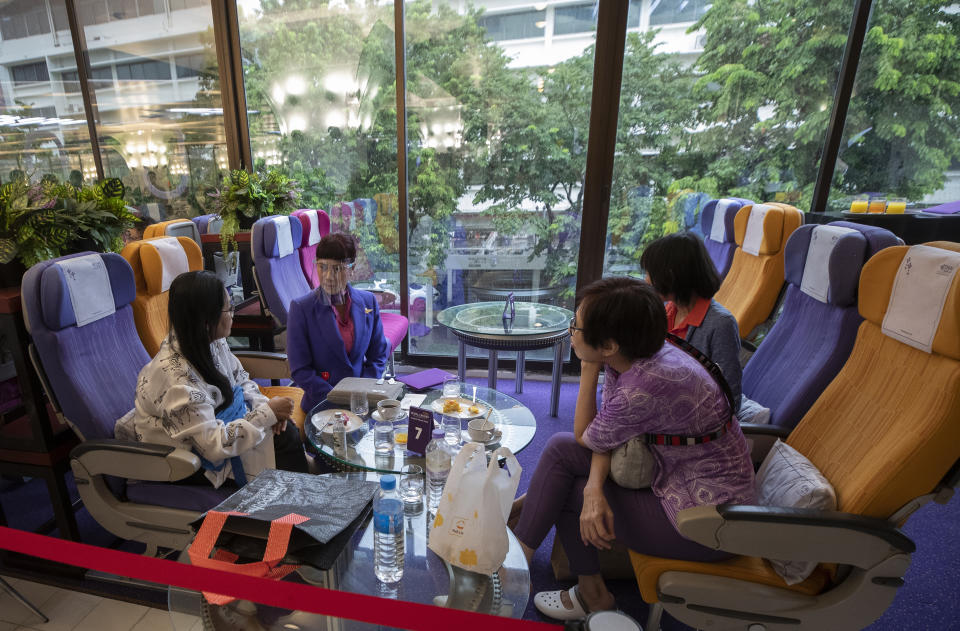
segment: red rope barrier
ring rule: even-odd
[[[141,580],[180,587],[196,591],[211,590],[238,598],[276,607],[419,631],[477,630],[495,628],[499,631],[562,631],[562,626],[464,611],[340,591],[297,583],[276,581],[194,566],[50,537],[0,526],[0,548],[65,564]]]

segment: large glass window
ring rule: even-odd
[[[955,2],[933,2],[921,7],[901,0],[878,0],[874,4],[864,43],[832,184],[829,209],[837,211],[862,210],[874,201],[871,211],[903,212],[960,199],[960,122],[957,109],[960,98],[960,57],[954,44],[960,40],[960,18]]]
[[[697,21],[705,12],[711,3],[704,0],[650,0],[650,17],[649,21],[652,26]]]
[[[91,85],[99,113],[99,134],[106,177],[120,177],[126,185],[131,203],[157,220],[194,216],[212,211],[211,193],[218,185],[227,163],[217,61],[213,41],[213,23],[209,0],[190,10],[172,3],[166,16],[154,15],[159,4],[152,0],[79,0],[78,9],[91,60]],[[76,83],[76,64],[64,59],[64,91],[72,100]],[[172,71],[186,58],[192,73],[182,73]],[[138,34],[130,44],[114,44],[128,38],[132,28]]]
[[[278,168],[303,188],[303,207],[326,210],[331,218],[331,230],[354,234],[359,242],[358,260],[352,272],[354,283],[370,288],[374,279],[386,279],[394,294],[381,293],[383,309],[399,311],[398,293],[399,265],[397,150],[394,17],[392,4],[367,4],[359,9],[354,4],[298,3],[294,6],[267,1],[241,4],[240,33],[252,154],[257,170]]]
[[[4,5],[0,11],[0,34],[3,40],[10,40],[49,33],[50,27],[45,1],[29,0],[12,0]]]
[[[560,35],[589,32],[596,29],[597,15],[597,5],[594,1],[576,5],[560,6],[555,8],[553,34]]]
[[[478,19],[480,26],[486,30],[488,38],[493,41],[533,38],[543,38],[546,25],[546,10],[529,10],[520,12],[498,13],[483,16]],[[475,6],[483,6],[488,3],[478,2]]]
[[[4,5],[0,19],[4,42],[0,49],[0,182],[5,183],[24,174],[36,183],[45,175],[52,175],[61,180],[70,180],[75,184],[95,178],[96,173],[85,116],[79,95],[67,95],[61,85],[59,71],[65,61],[73,58],[73,51],[56,45],[55,35],[50,33],[45,3],[16,1]],[[42,36],[25,40],[18,39],[27,36],[28,30],[21,31],[23,35],[11,38],[7,27],[13,24],[29,25],[40,10],[47,25],[47,29],[28,33]],[[52,0],[52,8],[64,9],[63,0]]]
[[[481,2],[465,11],[458,2],[406,2],[407,101],[409,154],[408,183],[411,352],[426,354],[455,354],[457,340],[443,327],[436,324],[436,313],[449,306],[486,301],[504,301],[512,292],[515,299],[573,307],[592,80],[595,20],[584,32],[582,45],[571,47],[571,54],[546,67],[547,42],[507,55],[497,38],[514,39],[519,32],[503,26],[517,15],[500,16],[492,23]],[[525,20],[543,20],[546,12],[526,12]]]
[[[608,233],[605,274],[639,274],[639,258],[647,243],[671,231],[699,228],[699,211],[707,199],[731,195],[759,201],[782,201],[808,211],[817,172],[853,6],[839,0],[813,4],[799,0],[747,3],[737,0],[714,0],[693,28],[702,36],[695,38],[663,29],[629,33],[626,45]],[[688,8],[676,2],[670,22],[687,14]],[[668,3],[651,3],[648,24]],[[701,53],[696,46],[706,39]]]

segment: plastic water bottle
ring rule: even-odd
[[[428,512],[435,514],[441,498],[443,490],[451,469],[452,457],[449,446],[444,439],[444,429],[433,429],[431,442],[427,446],[425,451],[427,486]]]
[[[396,491],[396,477],[390,473],[380,479],[380,490],[373,502],[374,522],[375,576],[384,583],[394,583],[402,579],[404,563],[404,525],[403,504]]]
[[[342,412],[336,411],[333,416],[332,427],[332,437],[334,454],[341,457],[345,457],[346,453],[346,424],[347,418]]]

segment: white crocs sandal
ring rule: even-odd
[[[579,620],[587,616],[587,612],[580,599],[576,585],[568,590],[573,607],[571,608],[566,608],[561,599],[562,590],[540,592],[535,595],[534,599],[534,603],[537,609],[544,615],[557,620],[567,621],[568,620]]]

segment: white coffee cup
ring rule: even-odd
[[[397,418],[401,412],[401,402],[395,399],[383,399],[377,403],[377,408],[379,416],[384,420],[391,421]]]
[[[496,430],[496,424],[487,419],[474,419],[468,422],[467,431],[472,440],[480,442],[487,442],[493,437]]]

